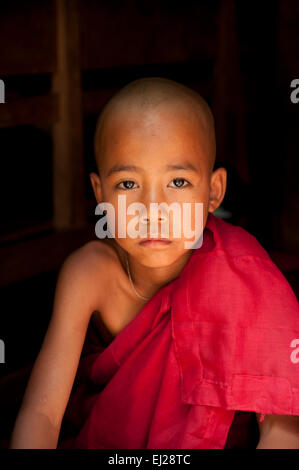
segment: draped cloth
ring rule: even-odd
[[[78,384],[70,398],[64,420],[73,424],[73,436],[60,440],[59,448],[154,449],[224,448],[232,424],[237,412],[272,414],[299,415],[299,348],[297,353],[296,348],[299,344],[299,304],[289,283],[254,236],[241,227],[233,225],[209,213],[203,236],[203,246],[194,250],[178,277],[160,289],[108,345],[101,344],[94,333],[93,341],[87,336],[76,379]]]

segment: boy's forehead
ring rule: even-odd
[[[168,129],[170,124],[175,122],[175,129],[182,133],[187,132],[195,137],[200,129],[201,138],[205,140],[207,156],[210,161],[210,166],[213,167],[215,158],[215,141],[213,116],[207,104],[197,93],[177,83],[164,79],[140,79],[126,87],[118,93],[105,107],[99,118],[95,136],[95,155],[99,165],[104,142],[109,142],[111,138],[116,139],[127,131],[136,128],[156,126],[162,134],[164,128]]]

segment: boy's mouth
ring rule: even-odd
[[[167,240],[162,238],[149,238],[140,242],[139,241],[139,245],[146,247],[163,247],[168,245],[173,242],[169,241],[171,240]]]

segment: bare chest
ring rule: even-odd
[[[128,294],[128,291],[131,287],[126,276],[121,270],[116,267],[113,275],[105,282],[103,298],[101,302],[101,307],[93,312],[92,319],[101,336],[106,343],[110,343],[126,325],[132,321],[146,303],[138,298]]]
[[[105,238],[102,242],[102,249],[104,245],[106,254],[104,262],[98,263],[103,267],[99,271],[95,285],[101,288],[96,287],[97,292],[95,295],[96,300],[95,305],[98,305],[93,312],[92,316],[92,320],[102,338],[106,344],[110,343],[127,324],[131,322],[146,303],[146,302],[135,295],[132,289],[126,269],[125,252],[116,244]]]

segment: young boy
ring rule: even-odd
[[[139,214],[139,222],[147,238],[119,237],[118,227],[124,220],[115,219],[115,239],[91,241],[69,256],[62,267],[57,284],[52,318],[40,352],[33,369],[11,439],[11,448],[55,448],[83,448],[225,448],[236,411],[256,413],[260,432],[258,448],[299,448],[299,360],[297,356],[299,341],[299,305],[290,286],[257,240],[243,229],[223,221],[212,214],[222,202],[226,188],[226,171],[222,167],[213,172],[216,150],[213,117],[206,102],[195,92],[180,84],[161,78],[147,78],[132,82],[115,95],[105,107],[99,119],[95,137],[95,151],[98,173],[89,175],[97,202],[109,202],[118,214],[120,194],[126,196],[126,208],[133,203],[142,203],[147,210]],[[159,230],[154,236],[148,232],[152,215],[148,209],[154,203],[201,203],[203,208],[202,245],[195,249],[185,249],[186,236],[173,237],[171,215],[161,210],[157,221]],[[67,415],[75,427],[74,436],[60,443],[59,434],[67,404]],[[167,240],[149,241],[161,237],[161,228],[169,222],[170,232]],[[69,400],[75,377],[80,384]],[[127,229],[133,217],[131,213],[125,217]],[[195,217],[192,211],[191,221],[194,228]]]

